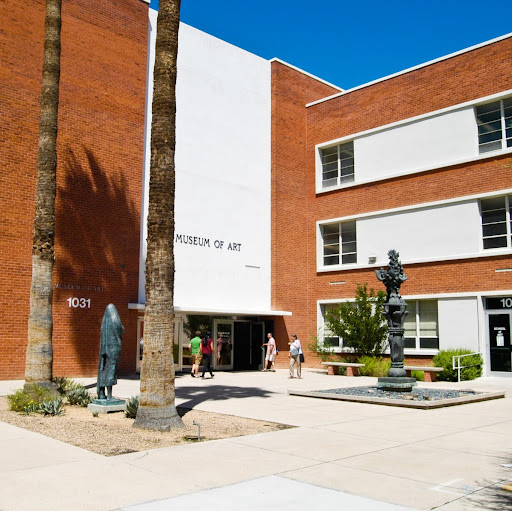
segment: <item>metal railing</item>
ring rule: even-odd
[[[458,382],[462,381],[461,380],[461,369],[463,368],[477,366],[481,365],[480,363],[463,366],[460,365],[460,359],[463,357],[473,356],[478,355],[482,356],[482,353],[478,352],[477,353],[473,353],[461,355],[457,355],[452,357],[452,365],[454,370],[457,369],[458,373]],[[456,366],[455,359],[459,359],[457,360],[457,364]]]

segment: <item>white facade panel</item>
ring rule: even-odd
[[[479,352],[479,331],[478,300],[475,296],[470,298],[438,299],[438,307],[439,349],[444,350],[452,348],[462,348],[469,349],[473,352]]]
[[[387,265],[387,253],[392,247],[400,253],[400,259],[404,263],[428,259],[439,259],[477,254],[480,252],[482,234],[478,200],[458,203],[360,219],[357,220],[357,242],[358,264],[367,264],[369,256],[376,256],[378,264]]]
[[[382,179],[393,175],[417,171],[444,165],[460,160],[478,156],[478,140],[475,116],[473,107],[466,108],[413,122],[358,138],[354,139],[355,167],[355,182]]]
[[[270,310],[270,163],[271,125],[270,62],[181,23],[179,36],[177,92],[176,185],[175,220],[175,306],[191,309]],[[149,136],[146,137],[145,190],[139,296],[139,302],[144,303],[144,271],[146,248],[147,197],[149,185]],[[156,31],[156,12],[150,9],[151,65],[154,60],[154,42]],[[151,105],[152,78],[148,82],[148,105]],[[150,130],[151,115],[147,115],[146,132]],[[152,64],[148,69],[148,76],[152,77]]]

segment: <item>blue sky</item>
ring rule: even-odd
[[[277,57],[314,75],[346,89],[371,81],[512,32],[512,0],[496,0],[486,3],[481,0],[402,0],[396,1],[354,0],[350,2],[343,0],[181,0],[181,21],[266,59]],[[158,8],[158,0],[151,0],[151,7]]]

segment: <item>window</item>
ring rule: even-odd
[[[505,149],[512,146],[512,98],[494,102],[479,106],[476,109],[479,143],[479,152],[482,153]]]
[[[329,266],[343,264],[357,263],[356,242],[356,221],[337,223],[323,225],[321,228],[323,247],[323,266]]]
[[[335,303],[331,304],[322,304],[321,309],[324,325],[323,329],[322,342],[325,348],[331,347],[334,352],[339,351],[343,344],[342,339],[338,336],[334,335],[328,328],[325,321],[326,316],[327,312],[337,308],[338,304]]]
[[[511,235],[512,229],[510,207],[512,200],[511,196],[480,200],[481,209],[483,244],[483,249],[506,248],[511,248],[512,244]]]
[[[354,149],[353,142],[346,143],[320,150],[321,154],[322,170],[322,188],[326,188],[341,185],[341,184],[354,181]]]
[[[404,347],[410,349],[439,349],[438,320],[438,307],[437,300],[406,300],[408,313],[405,318],[404,325]]]

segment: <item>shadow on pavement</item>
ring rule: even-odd
[[[503,511],[507,509],[512,509],[512,455],[506,455],[495,457],[496,462],[510,472],[511,476],[498,482],[494,481],[485,481],[479,484],[485,489],[475,492],[474,494],[467,497],[467,501],[476,509],[484,509],[490,511]]]
[[[176,397],[187,400],[179,404],[179,408],[186,408],[190,409],[203,402],[208,401],[218,401],[241,398],[254,397],[270,397],[273,393],[258,387],[238,387],[210,384],[204,387],[181,386],[176,389]]]

